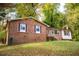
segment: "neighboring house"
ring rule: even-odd
[[[61,40],[62,38],[61,31],[59,29],[51,28],[52,27],[48,28],[48,38],[49,40],[53,38],[58,39],[56,40]]]
[[[37,42],[46,41],[47,39],[54,38],[58,40],[67,39],[72,39],[71,32],[69,29],[64,27],[64,28],[60,30],[58,29],[52,28],[45,24],[35,19],[31,18],[23,18],[25,19],[20,19],[10,20],[8,21],[6,31],[7,29],[7,36],[6,43],[9,44],[10,43],[15,44],[26,43],[33,42]]]
[[[72,39],[72,37],[70,29],[66,26],[61,30],[62,35],[62,39]]]
[[[69,27],[64,27],[64,28],[60,30],[58,29],[52,28],[48,28],[48,38],[51,39],[49,38],[54,38],[58,40],[61,40],[64,39],[62,40],[67,39],[67,40],[70,39],[68,40],[72,39],[72,37],[70,29],[67,28]]]
[[[31,42],[35,42],[46,41],[47,37],[47,27],[49,27],[45,24],[37,20],[30,18],[25,18],[23,19],[17,19],[8,21],[7,26],[7,38],[6,42],[7,44],[12,42],[14,44],[27,43]]]

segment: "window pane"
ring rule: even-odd
[[[26,32],[26,24],[20,24],[20,32]]]
[[[36,33],[40,33],[40,26],[36,25],[35,27],[35,31]]]
[[[64,31],[64,35],[65,35],[69,36],[69,32],[68,31]]]
[[[55,30],[55,34],[59,34],[59,31],[57,30]]]

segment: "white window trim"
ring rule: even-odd
[[[71,31],[70,33],[69,31],[69,35],[64,35],[64,31],[62,29],[62,38],[65,39],[72,39]]]
[[[27,25],[24,23],[20,23],[19,28],[19,32],[26,32]],[[22,30],[21,27],[22,26],[26,27],[25,28],[25,30]]]
[[[41,26],[37,25],[35,25],[35,33],[41,33]],[[39,29],[39,31],[36,31],[36,27],[40,28]]]

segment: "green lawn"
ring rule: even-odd
[[[75,41],[48,41],[50,42],[45,42],[35,43],[25,44],[10,46],[0,46],[0,55],[7,55],[20,56],[26,56],[24,55],[29,56],[53,56],[51,55],[55,56],[58,55],[56,56],[66,55],[64,56],[68,55],[66,56],[72,55],[70,56],[75,55],[79,55],[79,42]]]

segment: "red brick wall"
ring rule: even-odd
[[[9,38],[12,37],[13,37],[13,43],[17,44],[20,43],[18,44],[23,43],[35,42],[46,41],[47,34],[46,27],[46,26],[34,20],[30,19],[26,20],[18,20],[14,21],[16,20],[9,22],[9,27],[8,25],[9,31]],[[27,32],[19,32],[18,28],[19,30],[19,25],[20,23],[24,23],[27,24]],[[34,32],[34,26],[36,25],[40,25],[41,27],[41,33],[38,34]]]

